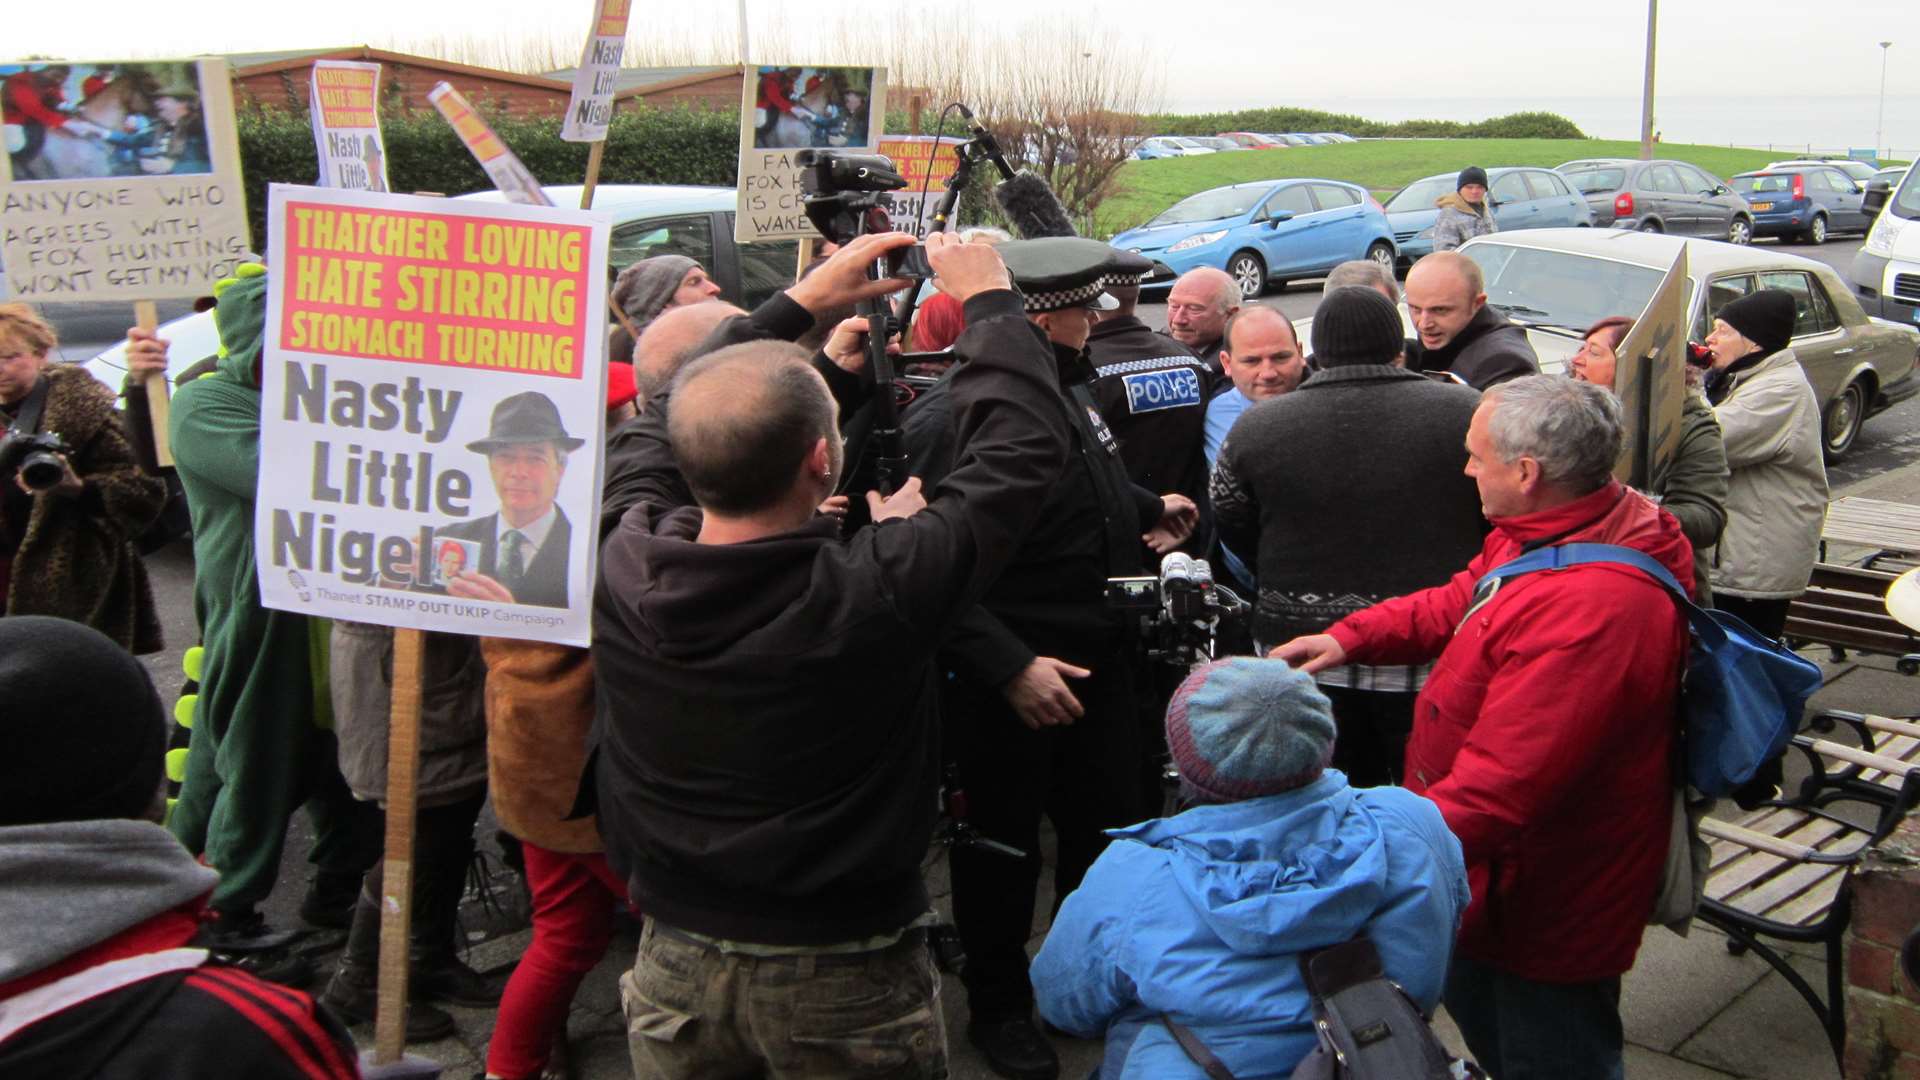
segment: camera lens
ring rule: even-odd
[[[30,488],[37,491],[45,490],[56,486],[63,478],[65,469],[59,457],[51,452],[39,451],[27,456],[20,466],[19,473],[24,483]]]

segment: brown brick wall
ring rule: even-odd
[[[1901,947],[1920,924],[1920,860],[1920,823],[1909,817],[1881,848],[1882,856],[1869,856],[1852,877],[1853,913],[1846,941],[1847,1023],[1844,1075],[1851,1080],[1920,1080],[1920,994],[1902,971],[1899,962]]]
[[[516,116],[560,115],[565,111],[571,92],[567,86],[551,90],[422,66],[386,62],[382,64],[381,91],[384,108],[433,111],[427,95],[439,81],[447,81],[478,106],[502,110]],[[254,74],[234,79],[237,106],[260,105],[298,111],[307,110],[311,76],[310,65]]]

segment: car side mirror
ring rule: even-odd
[[[1268,218],[1266,223],[1269,227],[1273,227],[1282,222],[1290,220],[1296,215],[1290,211],[1282,210],[1272,213]]]
[[[1867,184],[1863,195],[1862,210],[1870,216],[1879,214],[1884,208],[1891,194],[1891,182],[1883,180],[1876,180]]]
[[[1724,185],[1716,185],[1709,194],[1714,196],[1731,195],[1732,190]]]

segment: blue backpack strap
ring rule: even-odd
[[[1711,644],[1724,639],[1725,631],[1709,614],[1692,603],[1682,586],[1663,565],[1643,552],[1625,546],[1595,543],[1571,543],[1540,548],[1505,563],[1488,572],[1482,579],[1482,584],[1489,580],[1544,570],[1596,563],[1612,563],[1630,566],[1643,572],[1663,587],[1683,610],[1695,634]]]

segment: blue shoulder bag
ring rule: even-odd
[[[1818,666],[1788,650],[1778,642],[1764,637],[1731,613],[1698,608],[1664,566],[1642,552],[1622,546],[1592,543],[1574,543],[1537,549],[1490,570],[1480,584],[1532,572],[1602,562],[1635,567],[1664,587],[1683,611],[1691,628],[1691,645],[1681,700],[1684,742],[1684,772],[1687,783],[1709,798],[1726,795],[1753,777],[1761,766],[1782,753],[1801,721],[1807,701],[1823,684]]]

